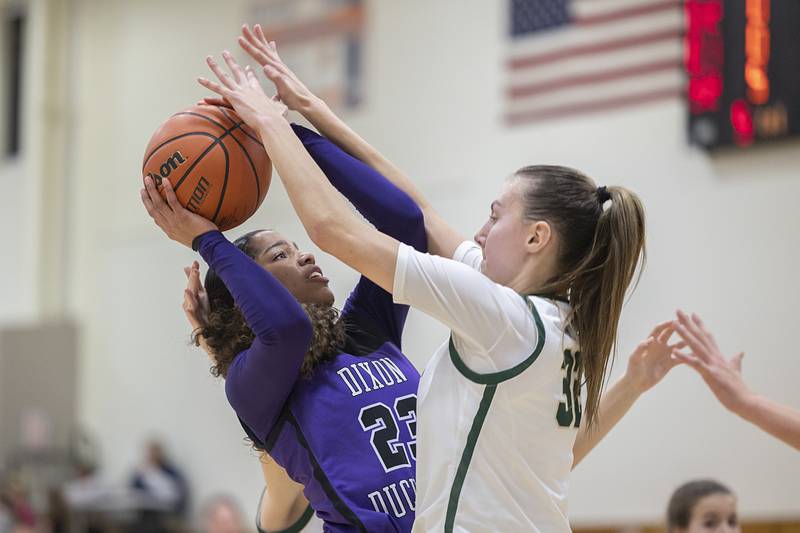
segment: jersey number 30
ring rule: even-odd
[[[395,399],[393,409],[381,402],[369,405],[360,410],[359,419],[362,429],[371,432],[371,444],[385,471],[389,472],[410,465],[409,455],[416,461],[416,395],[412,394]],[[398,422],[406,424],[411,438],[407,443],[400,442]]]
[[[568,427],[574,424],[574,427],[579,427],[582,415],[582,409],[580,397],[581,385],[580,380],[581,352],[576,352],[573,354],[571,350],[565,350],[564,355],[564,361],[562,365],[563,381],[563,394],[564,398],[559,404],[556,417],[559,425],[563,427]]]

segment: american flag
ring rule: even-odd
[[[684,93],[683,55],[682,40],[683,30],[683,0],[508,0],[510,4],[510,44],[506,67],[508,83],[505,89],[505,121],[511,125],[615,108],[678,97]]]

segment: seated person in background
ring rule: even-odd
[[[773,436],[795,448],[800,450],[800,410],[777,403],[750,390],[742,377],[741,365],[744,353],[740,353],[728,359],[723,356],[713,336],[706,328],[699,316],[694,314],[690,316],[678,310],[675,331],[688,346],[689,352],[673,350],[673,356],[676,360],[687,364],[698,372],[720,402],[729,410]]]
[[[181,515],[185,513],[188,502],[188,486],[183,475],[167,457],[161,444],[155,441],[150,441],[147,445],[145,462],[135,472],[131,480],[132,488],[144,492],[157,503],[163,506],[163,510]]]
[[[104,483],[100,476],[96,465],[85,462],[77,465],[76,470],[76,474],[74,478],[64,483],[61,489],[61,493],[65,504],[70,511],[81,511],[95,507],[107,497],[111,490],[109,486]]]
[[[727,487],[713,480],[699,480],[686,483],[675,490],[669,502],[667,512],[667,533],[702,533],[706,532],[727,533],[739,533],[741,529],[738,521],[736,496]]]
[[[36,517],[31,505],[28,500],[26,491],[22,484],[13,479],[0,486],[0,533],[5,533],[5,531],[16,532],[28,531],[36,525]]]

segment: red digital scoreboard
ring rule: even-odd
[[[711,149],[726,146],[745,147],[771,140],[800,135],[800,0],[685,0],[686,29],[685,40],[685,65],[688,77],[689,135],[692,143]]]

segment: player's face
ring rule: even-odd
[[[508,180],[505,185],[499,197],[492,202],[490,216],[488,220],[475,236],[475,240],[482,248],[484,258],[481,267],[481,271],[492,280],[499,284],[508,285],[518,274],[527,257],[525,246],[528,235],[528,223],[523,218],[523,212],[521,186],[518,180]]]
[[[707,496],[698,501],[695,505],[686,533],[737,533],[741,532],[736,509],[736,497],[731,494],[723,494],[719,493]]]
[[[295,297],[299,302],[329,305],[333,305],[334,295],[328,286],[329,282],[315,262],[314,254],[299,251],[297,245],[280,234],[272,231],[263,231],[252,237],[250,244],[251,248],[255,253],[255,260],[281,282]]]

